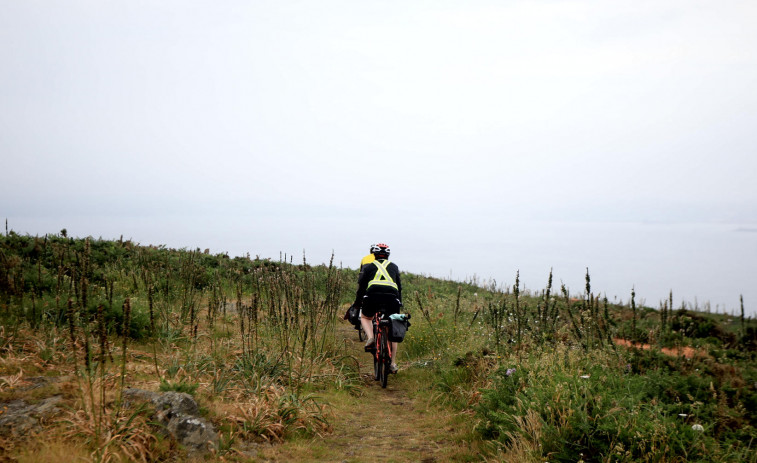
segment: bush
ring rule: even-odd
[[[732,346],[736,344],[736,336],[732,333],[726,331],[714,320],[690,311],[683,310],[676,314],[672,320],[671,325],[671,330],[680,332],[686,337],[698,339],[707,338],[715,338],[727,346]]]
[[[607,461],[611,455],[620,461],[652,461],[682,459],[689,461],[711,461],[715,456],[738,455],[746,457],[746,446],[755,430],[741,411],[747,405],[729,408],[727,393],[715,386],[714,378],[705,371],[700,372],[702,376],[671,371],[671,365],[651,353],[648,359],[636,358],[637,365],[622,365],[612,361],[612,357],[598,358],[599,353],[585,358],[566,351],[562,362],[556,352],[544,358],[527,359],[517,367],[502,367],[494,373],[492,386],[484,391],[476,412],[484,419],[479,429],[483,437],[497,440],[506,446],[519,439],[530,441],[529,448],[538,448],[541,454],[533,457],[547,458],[551,461]],[[535,411],[539,426],[531,426],[527,432],[522,425],[524,418]],[[692,424],[703,424],[705,432],[693,431]],[[721,400],[711,400],[713,393],[720,394]]]
[[[158,389],[162,392],[167,392],[172,391],[194,395],[199,385],[196,383],[189,383],[184,381],[176,382],[170,382],[165,380],[161,380],[161,383]]]

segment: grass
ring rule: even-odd
[[[354,291],[357,271],[326,265],[240,258],[117,241],[71,238],[61,235],[30,237],[10,233],[0,238],[0,402],[22,399],[33,402],[61,393],[66,412],[43,423],[41,440],[6,439],[0,443],[5,453],[21,461],[36,461],[34,455],[69,455],[92,461],[184,459],[187,453],[161,434],[142,411],[123,409],[120,398],[124,387],[191,393],[199,401],[204,416],[215,424],[222,439],[210,458],[228,461],[263,460],[365,461],[380,456],[391,461],[417,460],[419,454],[443,461],[754,461],[757,418],[757,322],[752,319],[693,311],[688,305],[672,308],[672,297],[657,309],[635,305],[617,306],[593,294],[587,270],[585,289],[578,295],[563,287],[556,292],[549,274],[544,291],[522,291],[516,274],[512,285],[455,282],[404,273],[405,309],[412,314],[412,326],[399,350],[400,375],[392,376],[386,392],[364,378],[371,366],[352,329],[340,322]],[[687,346],[704,354],[690,359],[665,354]],[[650,345],[648,350],[623,347],[612,340],[619,338]],[[49,379],[39,387],[32,387],[41,375]]]

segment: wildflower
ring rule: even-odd
[[[510,376],[517,370],[514,368],[510,368],[506,370],[506,376]]]

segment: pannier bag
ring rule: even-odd
[[[360,326],[359,309],[352,304],[343,318],[348,321],[355,326]]]
[[[389,317],[391,321],[391,324],[389,332],[389,340],[392,342],[403,342],[407,329],[411,326],[409,321],[404,314],[394,314]]]

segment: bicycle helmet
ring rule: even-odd
[[[388,258],[390,254],[390,249],[388,245],[383,243],[379,243],[372,246],[371,251],[376,258],[382,257],[384,258]]]

